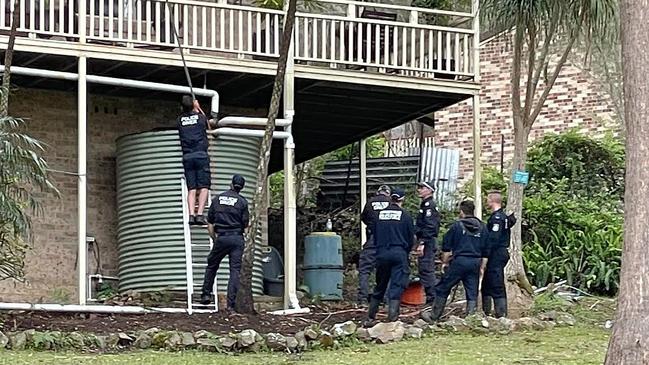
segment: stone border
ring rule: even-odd
[[[503,318],[480,317],[476,315],[465,318],[452,316],[443,322],[431,325],[420,319],[411,324],[405,324],[401,322],[379,323],[370,328],[361,328],[351,321],[337,324],[325,330],[316,325],[310,326],[292,336],[287,336],[277,333],[260,334],[250,329],[235,333],[219,336],[203,330],[194,333],[162,330],[155,328],[129,333],[122,332],[105,335],[84,334],[77,332],[69,332],[51,331],[43,332],[32,330],[4,334],[0,331],[0,349],[21,350],[65,350],[113,352],[134,349],[163,349],[173,351],[192,349],[209,352],[230,353],[271,351],[293,353],[319,349],[338,348],[361,342],[382,344],[409,339],[419,339],[428,334],[453,332],[504,335],[517,331],[544,330],[559,326],[571,326],[575,324],[575,318],[567,313],[551,311],[536,317],[527,317],[514,320]]]

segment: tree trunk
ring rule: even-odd
[[[19,20],[20,13],[18,0],[15,0],[14,5],[14,10],[12,18],[12,22],[10,32],[7,48],[5,55],[4,64],[5,68],[3,73],[2,86],[2,92],[0,100],[0,117],[4,117],[8,116],[8,110],[10,87],[10,76],[11,78],[10,69],[12,64],[17,27]]]
[[[646,1],[623,0],[621,4],[623,64],[624,74],[625,123],[627,132],[626,141],[625,212],[624,242],[617,312],[617,316],[605,361],[605,365],[632,365],[649,363],[649,300],[647,296],[649,292],[649,252],[646,247],[649,237],[649,183],[649,149],[646,142],[649,137],[649,85],[645,77],[649,72],[649,54],[646,50],[649,40],[649,5]]]
[[[283,29],[277,71],[273,86],[268,115],[268,120],[260,146],[259,159],[257,170],[257,178],[249,229],[243,254],[240,281],[240,288],[237,294],[236,310],[241,313],[255,313],[252,293],[252,274],[254,259],[256,233],[261,228],[260,219],[263,215],[263,209],[265,209],[266,194],[267,190],[268,167],[272,142],[272,135],[274,131],[282,95],[288,56],[294,25],[297,0],[290,0]]]
[[[522,118],[514,116],[514,154],[512,162],[512,179],[508,191],[507,207],[512,208],[518,221],[512,228],[510,250],[510,260],[505,270],[506,281],[508,300],[508,304],[511,314],[519,314],[529,308],[531,301],[531,286],[527,278],[522,257],[522,237],[521,233],[522,209],[522,205],[524,194],[524,185],[513,183],[513,176],[517,170],[524,170],[526,163],[528,143],[529,129],[524,126],[525,124]]]

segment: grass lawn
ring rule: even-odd
[[[503,336],[484,336],[444,334],[426,338],[387,345],[358,345],[354,347],[336,350],[309,352],[301,355],[273,354],[256,354],[226,355],[197,352],[171,353],[154,351],[134,352],[119,354],[87,355],[45,352],[0,352],[0,365],[44,364],[107,365],[111,364],[156,365],[168,364],[179,365],[191,365],[214,364],[222,365],[237,364],[365,364],[379,365],[406,364],[464,365],[481,364],[517,364],[572,365],[602,364],[606,350],[609,332],[600,327],[591,325],[581,325],[575,327],[555,329],[541,332],[519,333]]]

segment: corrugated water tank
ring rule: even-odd
[[[182,167],[182,155],[177,130],[168,130],[144,132],[121,137],[117,141],[117,179],[118,239],[120,291],[186,290],[186,276],[181,187]],[[215,195],[229,188],[231,176],[237,172],[246,178],[246,186],[241,194],[251,202],[255,186],[259,139],[248,137],[219,137],[215,139],[210,137],[210,156],[212,180],[211,195]],[[260,231],[256,240],[256,254],[253,275],[253,294],[263,295],[262,247]],[[208,249],[194,249],[194,262],[199,264],[194,270],[194,286],[201,287]],[[226,290],[229,275],[227,257],[220,266],[217,277],[218,289],[222,294]],[[207,229],[195,226],[191,231],[193,243],[209,243]]]

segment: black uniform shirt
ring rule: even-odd
[[[373,227],[374,237],[378,251],[386,250],[392,247],[396,247],[403,248],[407,253],[411,250],[413,245],[414,237],[413,221],[409,214],[395,203],[391,203],[386,209],[382,210],[378,213],[378,217]]]
[[[363,223],[367,226],[369,231],[371,231],[371,227],[373,227],[376,222],[378,218],[379,212],[385,209],[390,205],[391,201],[390,197],[386,196],[382,194],[377,194],[376,196],[369,198],[361,214],[361,219]]]
[[[455,221],[443,238],[443,244],[442,248],[443,252],[452,252],[454,257],[465,256],[465,257],[488,258],[490,251],[487,240],[488,232],[485,225],[476,217],[468,217]]]
[[[489,245],[492,249],[495,248],[508,247],[510,241],[511,227],[515,224],[516,220],[512,215],[508,217],[502,209],[499,209],[492,214],[488,220],[487,224],[487,228],[489,232]]]
[[[427,241],[435,239],[439,232],[440,220],[440,216],[432,196],[425,199],[421,202],[418,216],[416,222],[416,235],[418,240],[423,241]]]
[[[237,231],[243,232],[249,223],[249,217],[248,204],[247,200],[238,193],[232,190],[228,190],[220,194],[213,200],[208,213],[208,223],[213,224],[217,233]]]
[[[182,150],[184,155],[193,154],[207,155],[208,146],[207,129],[207,117],[201,113],[193,112],[183,113],[177,118],[177,123]]]

